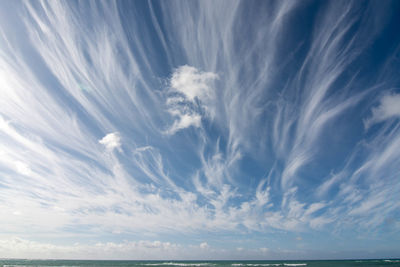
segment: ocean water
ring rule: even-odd
[[[385,266],[400,266],[400,259],[361,260],[329,260],[317,261],[319,260],[307,261],[302,260],[294,261],[102,261],[80,260],[39,260],[7,259],[0,260],[0,266],[3,267],[42,266],[50,266],[59,267],[63,266],[67,267],[104,266],[117,266],[125,267],[129,266],[136,267],[249,267],[284,266],[330,267],[345,267],[368,266],[372,267]]]

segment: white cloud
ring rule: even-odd
[[[372,125],[394,117],[400,117],[400,94],[386,94],[380,99],[380,103],[378,107],[376,107],[372,108],[372,116],[364,121],[364,125],[367,129]]]
[[[270,16],[262,17],[263,28],[268,34],[259,33],[249,49],[238,49],[236,35],[242,27],[235,25],[241,2],[218,2],[221,8],[214,8],[215,2],[202,2],[199,9],[193,9],[190,3],[166,2],[161,10],[166,13],[163,31],[156,30],[163,41],[164,30],[178,43],[179,57],[184,56],[189,64],[176,69],[169,80],[167,96],[158,94],[153,62],[158,63],[146,47],[146,29],[139,29],[144,34],[129,36],[129,43],[118,14],[118,4],[111,2],[99,2],[93,5],[79,2],[79,13],[66,2],[42,2],[35,4],[22,2],[26,11],[21,19],[30,38],[27,42],[47,66],[55,83],[46,84],[42,76],[39,80],[17,48],[4,42],[0,52],[0,112],[0,172],[1,177],[0,212],[0,229],[6,232],[26,233],[26,224],[33,235],[45,229],[53,235],[70,234],[59,229],[85,229],[83,234],[98,236],[113,233],[140,232],[156,234],[160,232],[235,231],[244,229],[269,232],[272,228],[297,231],[308,228],[321,228],[334,220],[341,221],[339,214],[332,214],[332,203],[304,197],[311,188],[305,190],[300,170],[315,159],[315,151],[329,125],[347,109],[357,103],[361,96],[350,97],[352,84],[345,84],[340,92],[348,92],[341,99],[333,86],[343,74],[352,59],[342,46],[352,42],[343,42],[352,26],[348,19],[351,7],[339,14],[328,9],[313,34],[312,46],[298,74],[285,73],[286,88],[276,87],[274,73],[279,73],[275,62],[280,62],[278,36],[287,23],[285,15],[297,4],[293,2],[278,2]],[[379,173],[388,166],[398,166],[400,140],[397,133],[397,138],[378,149],[375,157],[369,157],[369,168]],[[172,119],[166,133],[173,134],[186,128],[201,129],[199,137],[179,143],[165,143],[158,122]],[[390,95],[388,101],[384,96],[379,107],[374,109],[369,124],[398,115],[398,95]],[[257,159],[256,164],[268,171],[270,160],[277,158],[276,169],[255,189],[259,177],[248,177],[240,172],[248,160]],[[383,213],[377,209],[385,203],[355,192],[358,198],[350,216],[359,217],[365,212]],[[343,196],[330,189],[347,175],[326,181],[320,188],[320,198],[331,197],[338,203]],[[168,243],[153,241],[134,244],[147,249],[160,249],[174,246]],[[309,202],[301,202],[291,193],[286,205],[278,206],[292,186],[299,186],[298,194]],[[98,247],[110,250],[118,248],[129,250],[129,244],[99,243]],[[126,148],[126,156],[103,152],[101,144],[109,151],[121,149],[121,134]],[[275,112],[268,102],[277,100],[269,94],[277,91],[286,101],[278,101]],[[211,135],[201,128],[205,119],[213,122]],[[98,141],[98,132],[108,133],[106,129],[125,129],[129,131],[109,133]],[[177,170],[176,162],[188,164],[189,172]],[[386,200],[392,206],[398,192],[394,190]],[[167,42],[163,46],[168,57],[174,55]],[[223,74],[223,81],[215,88],[218,76],[214,71]],[[219,13],[227,4],[232,12]],[[24,241],[14,241],[29,246],[40,246]],[[91,17],[80,17],[89,8]],[[177,62],[173,61],[163,63],[172,68]],[[208,244],[203,242],[195,248],[206,248]],[[135,31],[140,24],[132,24],[130,30]],[[155,26],[163,19],[152,18]],[[30,176],[29,180],[16,173]],[[385,183],[389,178],[381,177]]]
[[[121,145],[121,141],[120,134],[117,132],[113,132],[115,133],[110,133],[105,136],[100,140],[99,139],[99,143],[105,146],[107,150],[111,151],[115,149],[119,149],[120,150]]]
[[[177,119],[173,124],[170,129],[169,128],[167,132],[170,134],[173,134],[180,130],[187,128],[191,126],[198,128],[201,127],[201,116],[198,114],[191,115],[187,114],[179,114]]]
[[[16,169],[18,173],[28,176],[32,173],[31,169],[30,168],[28,164],[27,166],[27,164],[20,161],[16,161],[15,164]]]
[[[14,215],[18,216],[22,214],[21,213],[20,211],[14,211],[13,214]]]
[[[119,243],[111,242],[100,242],[93,244],[81,244],[77,243],[72,245],[55,245],[50,243],[38,242],[16,237],[5,239],[0,239],[0,258],[28,258],[35,259],[48,258],[61,259],[65,258],[86,259],[163,259],[176,257],[180,251],[184,248],[177,244],[168,242],[152,241],[127,241]]]
[[[142,146],[144,147],[139,147],[134,150],[135,153],[139,153],[147,151],[150,151],[154,149],[152,146]]]
[[[202,101],[206,101],[208,99],[213,97],[214,93],[212,88],[210,85],[214,80],[218,78],[217,74],[210,72],[202,72],[191,66],[185,65],[178,68],[173,74],[171,80],[171,88],[173,92],[178,92],[184,94],[185,98],[192,102],[197,98]]]
[[[334,218],[324,217],[318,217],[311,219],[309,223],[311,224],[309,225],[314,229],[320,229],[324,227],[326,225],[333,222],[334,220]]]
[[[176,69],[170,80],[170,87],[169,94],[173,94],[166,99],[166,101],[168,108],[168,112],[176,118],[173,124],[167,131],[168,134],[173,134],[180,130],[193,126],[197,128],[201,127],[202,114],[211,115],[213,109],[211,103],[215,98],[215,92],[213,91],[212,82],[219,77],[215,73],[209,72],[203,72],[191,66],[184,65]]]
[[[163,260],[158,265],[193,266],[202,266],[208,263],[195,263],[189,264],[180,262],[174,260],[191,260],[195,259],[212,260],[230,260],[234,259],[251,260],[265,260],[266,256],[278,259],[298,259],[300,255],[304,257],[304,251],[300,251],[279,249],[270,249],[265,247],[250,249],[242,247],[227,249],[216,249],[212,248],[204,249],[194,245],[184,245],[170,242],[152,241],[145,240],[141,241],[105,242],[100,242],[88,244],[77,243],[66,245],[62,245],[45,242],[40,242],[18,237],[0,238],[0,258],[48,259],[65,259],[88,260],[92,259],[99,260]],[[318,254],[310,254],[309,258],[321,257]],[[329,254],[327,254],[335,256],[335,253]]]
[[[310,215],[325,207],[327,205],[324,203],[314,203],[310,205],[307,210],[306,209],[305,215]]]
[[[206,242],[204,242],[200,244],[200,248],[203,249],[208,249],[209,247],[208,243]]]

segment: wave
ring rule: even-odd
[[[232,266],[283,266],[305,266],[308,264],[306,263],[277,263],[259,264],[241,263],[236,263],[231,265]]]
[[[162,262],[160,263],[152,263],[144,264],[142,265],[153,266],[157,266],[161,265],[170,266],[212,266],[216,264],[210,263],[191,263],[173,262]]]
[[[385,262],[400,262],[400,260],[382,260]]]
[[[235,264],[231,264],[231,266],[280,266],[283,265],[279,263],[275,263],[261,264],[251,264],[237,263],[233,263]]]
[[[27,265],[13,264],[9,265],[9,264],[7,265],[0,265],[0,266],[5,267],[80,267],[82,266],[66,265],[53,265],[55,266],[49,265]]]

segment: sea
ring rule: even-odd
[[[294,260],[286,261],[117,261],[111,260],[107,261],[101,260],[38,260],[16,259],[0,259],[0,267],[23,267],[41,266],[66,267],[110,266],[121,267],[201,267],[253,267],[276,266],[296,266],[319,267],[345,267],[368,266],[372,267],[385,266],[400,266],[400,259],[387,259],[365,260],[314,260],[308,261],[304,260],[292,261]]]

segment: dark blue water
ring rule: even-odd
[[[0,266],[8,267],[13,266],[77,266],[114,266],[155,267],[253,267],[276,266],[293,266],[322,267],[339,267],[368,266],[372,267],[385,266],[400,266],[400,259],[360,260],[342,260],[306,261],[302,260],[294,261],[94,261],[72,260],[0,260]]]

